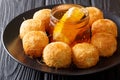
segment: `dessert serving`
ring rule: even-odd
[[[58,68],[66,68],[70,66],[72,59],[72,51],[69,45],[63,42],[52,42],[46,46],[43,51],[43,60],[48,66]]]
[[[32,57],[41,57],[43,49],[49,42],[47,35],[43,32],[41,31],[31,31],[29,32],[24,36],[22,40],[23,46],[25,53],[26,54]]]
[[[101,57],[102,57],[106,58],[112,56],[115,52],[117,48],[117,41],[116,39],[118,34],[117,30],[117,26],[115,22],[109,19],[105,19],[102,11],[99,9],[95,7],[84,7],[79,5],[71,4],[63,4],[61,5],[55,6],[54,8],[50,9],[42,9],[34,13],[33,18],[23,21],[20,27],[19,34],[22,41],[22,43],[23,49],[26,55],[30,56],[30,58],[40,58],[38,59],[42,61],[42,63],[50,67],[59,68],[67,68],[72,66],[70,65],[75,65],[77,69],[78,68],[83,69],[90,68],[98,64]]]

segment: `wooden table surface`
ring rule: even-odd
[[[79,76],[68,76],[54,75],[46,73],[42,73],[42,72],[31,69],[24,66],[20,64],[10,57],[4,49],[2,44],[1,41],[0,42],[0,80],[81,80],[79,79],[84,80],[120,80],[120,65],[118,65],[110,69],[94,74]],[[87,6],[94,6],[100,8],[102,10],[109,12],[113,14],[118,15],[119,18],[120,16],[120,0],[0,0],[0,34],[1,34],[3,30],[8,23],[16,16],[24,12],[34,8],[50,5],[59,4],[68,3],[81,4]],[[0,40],[1,40],[1,35],[0,36]]]

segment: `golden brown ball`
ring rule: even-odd
[[[44,47],[49,43],[48,37],[47,37],[46,33],[45,33],[41,31],[31,31],[29,32],[24,36],[22,40],[23,46],[23,48],[25,52],[25,54],[29,55],[29,56],[34,58],[39,57],[41,57]]]
[[[37,19],[43,22],[44,22],[46,29],[47,30],[49,26],[50,21],[50,17],[51,9],[42,9],[34,13],[33,18],[33,19]]]
[[[116,38],[111,34],[107,33],[103,32],[105,33],[97,33],[93,35],[91,39],[91,43],[95,46],[96,46],[96,47],[99,51],[99,55],[104,57],[108,57],[113,55],[117,48],[117,43]]]
[[[45,31],[45,25],[40,21],[32,19],[28,19],[28,20],[23,21],[20,27],[20,38],[22,39],[26,33],[28,33],[30,31]]]
[[[86,7],[87,11],[88,10],[90,18],[89,22],[90,26],[91,26],[93,22],[99,19],[103,19],[104,18],[103,13],[99,8],[93,7]]]
[[[73,52],[73,63],[79,68],[89,68],[96,65],[99,60],[99,53],[96,47],[95,48],[92,44],[88,43],[84,43],[86,42],[82,43],[79,43],[73,46],[75,47],[72,48]]]
[[[91,28],[92,34],[93,35],[96,33],[102,32],[106,32],[112,34],[113,34],[113,36],[117,37],[117,26],[112,20],[108,19],[100,19],[96,21],[92,24],[92,30]]]
[[[64,68],[69,67],[69,66],[71,63],[71,58],[72,52],[70,47],[68,47],[70,46],[63,42],[53,42],[49,44],[44,48],[43,55],[43,60],[46,64],[47,65],[50,67],[60,68]]]

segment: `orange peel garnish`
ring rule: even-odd
[[[53,33],[53,39],[57,41],[61,41],[65,42],[69,44],[73,41],[78,32],[79,31],[74,31],[73,29],[72,31],[69,29],[74,28],[74,25],[68,23],[74,23],[79,21],[83,18],[85,14],[84,13],[81,9],[82,8],[77,7],[73,7],[71,8],[64,14],[60,20],[55,26]]]

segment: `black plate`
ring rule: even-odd
[[[120,63],[120,48],[119,50],[120,46],[120,33],[118,33],[118,39],[117,37],[118,42],[118,46],[117,50],[114,54],[114,55],[108,58],[100,58],[100,60],[97,65],[91,68],[87,69],[68,68],[66,69],[56,69],[48,67],[47,66],[43,64],[38,62],[37,60],[29,58],[29,57],[25,55],[23,49],[21,41],[19,37],[19,30],[21,23],[25,20],[23,19],[27,19],[32,18],[33,14],[38,10],[44,8],[51,8],[54,6],[46,6],[48,7],[37,8],[30,10],[16,17],[7,25],[2,34],[2,41],[5,48],[5,49],[10,56],[17,61],[25,66],[29,67],[36,70],[48,73],[64,75],[82,75],[89,74],[102,71],[112,67]],[[116,23],[118,27],[118,32],[120,32],[120,18],[116,15],[111,14],[106,12],[104,12],[105,19],[106,18],[112,19],[115,23],[116,21]]]

